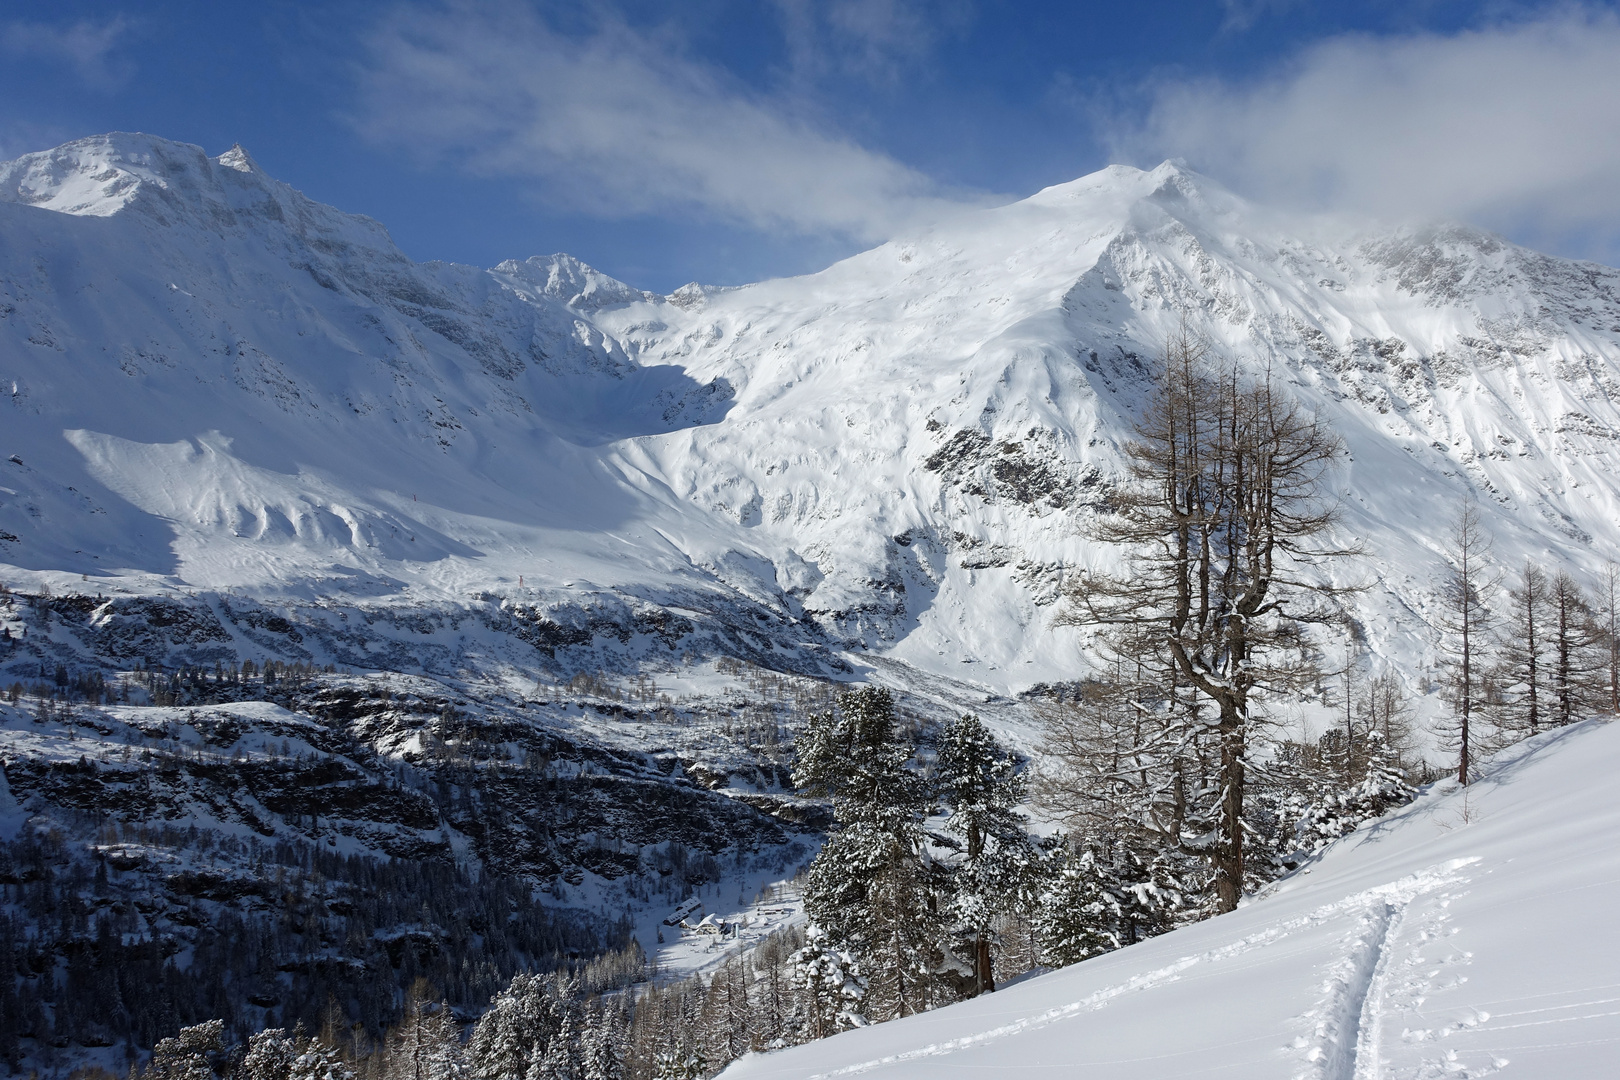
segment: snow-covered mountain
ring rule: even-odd
[[[886,1080],[962,1075],[1037,1075],[1129,1080],[1207,1076],[1309,1080],[1421,1080],[1442,1077],[1595,1077],[1612,1075],[1620,1025],[1613,977],[1620,951],[1609,913],[1620,860],[1611,844],[1593,842],[1620,827],[1607,779],[1620,764],[1620,726],[1592,721],[1532,739],[1487,766],[1481,779],[1463,790],[1448,780],[1402,810],[1339,841],[1316,861],[1234,912],[955,1005],[776,1053],[744,1057],[721,1075],[730,1080],[865,1076]]]
[[[1075,638],[1048,626],[1065,569],[1109,556],[1086,549],[1076,526],[1112,482],[1159,343],[1183,320],[1241,363],[1270,369],[1347,438],[1344,532],[1365,541],[1371,557],[1339,572],[1376,584],[1360,603],[1374,649],[1415,673],[1426,658],[1437,545],[1466,494],[1480,496],[1504,562],[1532,552],[1581,568],[1620,555],[1620,271],[1536,254],[1469,227],[1396,228],[1267,214],[1174,162],[1148,172],[1118,166],[891,242],[808,277],[652,296],[560,255],[484,269],[407,260],[378,223],[317,204],[263,173],[239,146],[220,156],[151,136],[114,133],[0,164],[0,379],[11,396],[0,441],[0,573],[15,583],[81,591],[249,596],[342,637],[332,605],[382,612],[495,605],[568,630],[539,657],[505,654],[517,666],[557,671],[605,625],[678,615],[711,651],[741,650],[808,671],[846,647],[999,692],[1075,673]]]
[[[1346,438],[1342,527],[1370,556],[1323,572],[1368,582],[1355,611],[1376,658],[1427,699],[1440,545],[1465,497],[1478,498],[1504,567],[1529,554],[1587,573],[1620,554],[1620,271],[1541,256],[1464,226],[1404,228],[1268,214],[1179,165],[1103,171],[1006,207],[967,214],[801,278],[654,296],[560,254],[481,269],[408,260],[378,223],[318,204],[263,173],[239,146],[220,156],[151,136],[114,133],[0,164],[0,481],[0,687],[14,694],[0,708],[0,841],[76,889],[105,861],[115,902],[141,896],[142,940],[249,962],[230,935],[273,924],[297,974],[216,994],[203,964],[190,992],[246,1025],[288,1022],[346,988],[382,986],[417,945],[424,968],[486,949],[454,1004],[473,1010],[539,950],[595,952],[637,939],[669,971],[697,970],[723,955],[663,941],[662,921],[687,893],[757,934],[803,915],[767,887],[809,857],[827,813],[787,792],[795,725],[830,702],[834,680],[874,677],[898,689],[901,718],[916,729],[971,707],[1025,752],[1035,738],[1021,690],[1081,674],[1076,634],[1051,625],[1066,573],[1116,557],[1084,540],[1085,517],[1109,494],[1160,343],[1183,324],[1250,371],[1269,370]],[[1443,901],[1486,872],[1413,842],[1370,870],[1345,855],[1248,910],[1199,927],[1198,964],[1269,962],[1298,942],[1320,959],[1342,940],[1362,950],[1315,999],[1304,993],[1327,967],[1289,968],[1258,1054],[1330,1077],[1369,1076],[1341,1050],[1358,994],[1425,996],[1424,982],[1361,977],[1445,922]],[[1180,933],[950,1012],[993,1034],[990,1008],[1022,1032],[1148,978],[1157,1002],[1187,990]],[[923,1019],[741,1067],[826,1073],[939,1042]],[[461,909],[504,911],[512,892],[545,903],[510,941],[466,936]],[[308,921],[286,921],[260,851],[311,875]],[[61,1021],[85,1051],[169,1032],[124,1016],[108,1030]],[[380,906],[355,902],[383,864],[406,874]],[[1400,828],[1471,825],[1431,799]],[[30,918],[68,901],[34,890]],[[32,1054],[57,1037],[36,1017]],[[1423,1026],[1445,1050],[1449,1019]],[[77,948],[65,920],[53,956]]]

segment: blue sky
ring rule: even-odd
[[[144,130],[221,151],[240,141],[268,171],[320,200],[383,220],[408,255],[490,265],[502,259],[564,250],[638,286],[667,290],[692,279],[724,285],[814,269],[956,207],[1009,201],[1116,161],[1147,166],[1173,155],[1265,202],[1402,217],[1459,216],[1557,253],[1620,263],[1620,25],[1613,5],[1270,1],[1107,4],[988,0],[689,0],[683,3],[346,3],[13,3],[0,10],[0,158],[106,130]]]

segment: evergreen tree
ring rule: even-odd
[[[521,974],[514,977],[506,989],[497,994],[475,1028],[468,1050],[470,1071],[475,1080],[527,1080],[531,1064],[544,1058],[546,1049],[562,1026],[564,1009],[541,976]]]
[[[623,1080],[624,1071],[617,1045],[619,1020],[617,1011],[603,1008],[594,1014],[593,1021],[585,1026],[580,1039],[581,1080]]]
[[[232,1074],[233,1080],[290,1080],[293,1062],[298,1057],[298,1049],[293,1039],[289,1037],[284,1029],[268,1028],[250,1036],[244,1057]]]
[[[831,947],[820,932],[813,932],[810,941],[791,957],[792,980],[805,1005],[803,1036],[810,1040],[820,1039],[851,1028],[865,1026],[869,1022],[864,1011],[868,988],[868,982],[858,962],[848,953]]]
[[[961,858],[954,869],[949,907],[954,932],[964,944],[971,973],[964,991],[969,997],[995,989],[991,948],[998,919],[1016,903],[1035,859],[1023,816],[1015,809],[1025,798],[1025,784],[1011,755],[976,716],[965,715],[945,727],[937,741],[937,789],[951,812],[947,827],[960,842]]]
[[[661,1052],[658,1056],[652,1076],[652,1080],[704,1080],[709,1074],[708,1066],[699,1054],[689,1051],[670,1050]]]
[[[1129,837],[1121,836],[1112,845],[1110,865],[1098,868],[1104,872],[1103,881],[1118,911],[1118,922],[1111,928],[1123,947],[1174,928],[1176,918],[1186,905],[1186,860],[1177,857],[1176,853],[1139,846]]]
[[[354,1080],[354,1073],[342,1060],[335,1048],[318,1038],[297,1035],[289,1036],[283,1028],[269,1028],[250,1036],[244,1057],[232,1074],[232,1080]]]
[[[1299,849],[1306,855],[1315,854],[1334,840],[1410,801],[1416,793],[1407,779],[1397,756],[1377,729],[1365,733],[1367,751],[1365,768],[1358,782],[1347,787],[1324,785],[1298,822],[1296,840]]]
[[[344,1061],[335,1047],[319,1039],[312,1038],[300,1044],[298,1056],[291,1063],[288,1080],[355,1080],[355,1073]],[[461,1080],[465,1075],[465,1069],[458,1071],[446,1071],[437,1074],[449,1080]]]
[[[927,804],[922,779],[906,766],[914,750],[897,739],[892,697],[884,688],[866,687],[839,694],[835,710],[810,717],[800,741],[800,755],[794,771],[794,783],[807,793],[832,797],[836,827],[807,874],[804,887],[805,909],[812,922],[828,935],[829,945],[857,958],[869,981],[868,1014],[877,1020],[906,1015],[931,1007],[936,993],[933,976],[942,957],[938,875],[928,859],[922,821]]]
[[[1042,963],[1052,967],[1063,967],[1120,947],[1121,942],[1112,928],[1117,924],[1120,914],[1117,904],[1104,888],[1093,852],[1088,849],[1072,853],[1043,896],[1038,918]]]
[[[564,1001],[561,1008],[557,1028],[546,1044],[544,1052],[534,1055],[525,1080],[583,1080],[580,1064],[580,1049],[576,1011],[569,1002]]]
[[[217,1064],[221,1064],[225,1050],[223,1020],[215,1019],[194,1026],[182,1028],[177,1036],[162,1039],[154,1048],[152,1057],[142,1074],[143,1080],[214,1080]]]

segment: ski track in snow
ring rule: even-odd
[[[1324,1080],[1379,1080],[1379,1011],[1390,960],[1390,945],[1405,911],[1405,904],[1396,905],[1387,900],[1372,905],[1363,917],[1361,927],[1348,943],[1347,978],[1335,987],[1337,992],[1330,998],[1332,1023],[1322,1025],[1312,1054],[1323,1066],[1318,1075]]]
[[[1381,1073],[1382,1014],[1393,954],[1391,946],[1398,938],[1407,909],[1405,905],[1397,908],[1385,903],[1380,921],[1381,931],[1376,943],[1377,960],[1359,1004],[1355,1049],[1355,1067],[1348,1080],[1379,1080]]]
[[[1388,884],[1360,892],[1221,947],[1185,957],[1037,1015],[971,1035],[814,1074],[809,1080],[824,1080],[863,1073],[887,1065],[949,1055],[1015,1036],[1102,1008],[1120,996],[1170,983],[1196,965],[1221,963],[1277,943],[1296,932],[1359,911],[1365,915],[1356,935],[1364,957],[1353,958],[1348,976],[1336,984],[1325,1006],[1329,1017],[1317,1029],[1310,1059],[1319,1064],[1311,1080],[1384,1080],[1376,1065],[1378,1025],[1375,1012],[1382,1005],[1386,942],[1398,928],[1401,914],[1414,899],[1466,880],[1458,872],[1477,858],[1453,859]],[[1373,1064],[1364,1072],[1360,1060],[1365,1054]],[[1348,1042],[1348,1051],[1337,1053],[1340,1038]]]
[[[1299,1075],[1300,1080],[1388,1080],[1409,1075],[1385,1060],[1385,1022],[1392,1000],[1411,1005],[1430,990],[1430,980],[1422,972],[1427,962],[1420,949],[1446,934],[1444,908],[1436,905],[1415,913],[1413,909],[1422,899],[1449,900],[1451,893],[1434,893],[1439,883],[1408,895],[1389,895],[1369,905],[1355,930],[1343,942],[1345,956],[1331,968],[1326,998],[1308,1015],[1318,1018],[1311,1035],[1295,1042],[1308,1048],[1309,1067]],[[1415,927],[1407,927],[1415,914]]]

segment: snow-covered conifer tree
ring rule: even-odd
[[[624,1072],[618,1048],[618,1012],[604,1007],[593,1014],[592,1021],[584,1027],[580,1040],[581,1080],[622,1080]]]
[[[215,1073],[214,1062],[225,1052],[223,1020],[216,1019],[181,1029],[178,1035],[160,1040],[154,1048],[153,1055],[142,1075],[144,1080],[214,1080]]]
[[[1364,772],[1357,782],[1347,786],[1325,785],[1297,823],[1297,845],[1304,855],[1314,854],[1336,839],[1410,801],[1414,793],[1397,756],[1377,729],[1364,733],[1367,758]]]
[[[232,1080],[353,1080],[354,1073],[341,1058],[337,1050],[317,1037],[293,1037],[281,1028],[269,1028],[250,1036],[243,1058],[232,1072]]]
[[[1112,929],[1119,919],[1118,906],[1102,885],[1102,879],[1093,852],[1088,849],[1072,854],[1043,897],[1038,919],[1043,964],[1054,967],[1066,966],[1120,947],[1120,941]]]
[[[807,944],[793,955],[790,961],[793,983],[804,1004],[804,1038],[811,1040],[823,1038],[844,1030],[865,1025],[869,1022],[864,1011],[868,982],[858,962],[848,952],[840,951],[827,943],[825,934],[816,929]]]
[[[492,999],[490,1007],[478,1022],[468,1049],[470,1071],[477,1080],[525,1080],[533,1062],[544,1057],[546,1048],[561,1026],[564,1009],[548,987],[543,976],[520,974]]]
[[[291,1074],[293,1062],[298,1055],[298,1049],[293,1039],[282,1028],[267,1028],[249,1037],[244,1057],[233,1072],[233,1080],[287,1080]]]
[[[704,1080],[709,1074],[708,1066],[702,1057],[695,1052],[674,1050],[660,1052],[656,1060],[651,1080]]]
[[[847,951],[859,960],[868,980],[867,1015],[878,1020],[919,1012],[935,1003],[934,972],[943,956],[938,876],[927,860],[923,815],[927,806],[922,778],[906,767],[914,749],[896,738],[893,699],[885,688],[867,687],[840,694],[836,709],[810,718],[801,737],[794,781],[803,791],[832,797],[836,827],[807,875],[804,890],[806,911],[833,949]]]
[[[525,1080],[584,1080],[581,1068],[580,1040],[575,1006],[565,999],[559,1002],[559,1017],[556,1030],[546,1044],[544,1051],[533,1055]]]
[[[299,1044],[297,1055],[290,1064],[288,1080],[354,1080],[355,1072],[344,1061],[336,1048],[316,1038],[311,1038]],[[458,1036],[452,1024],[451,1036],[454,1041],[454,1055],[433,1074],[443,1080],[464,1080],[466,1072]]]
[[[961,855],[953,870],[948,910],[954,924],[952,929],[965,946],[971,975],[964,989],[968,996],[995,990],[991,949],[998,918],[1016,902],[1036,860],[1023,816],[1015,810],[1025,795],[1025,785],[1012,756],[976,716],[965,715],[945,727],[937,739],[937,789],[950,811],[948,827],[961,844]]]

